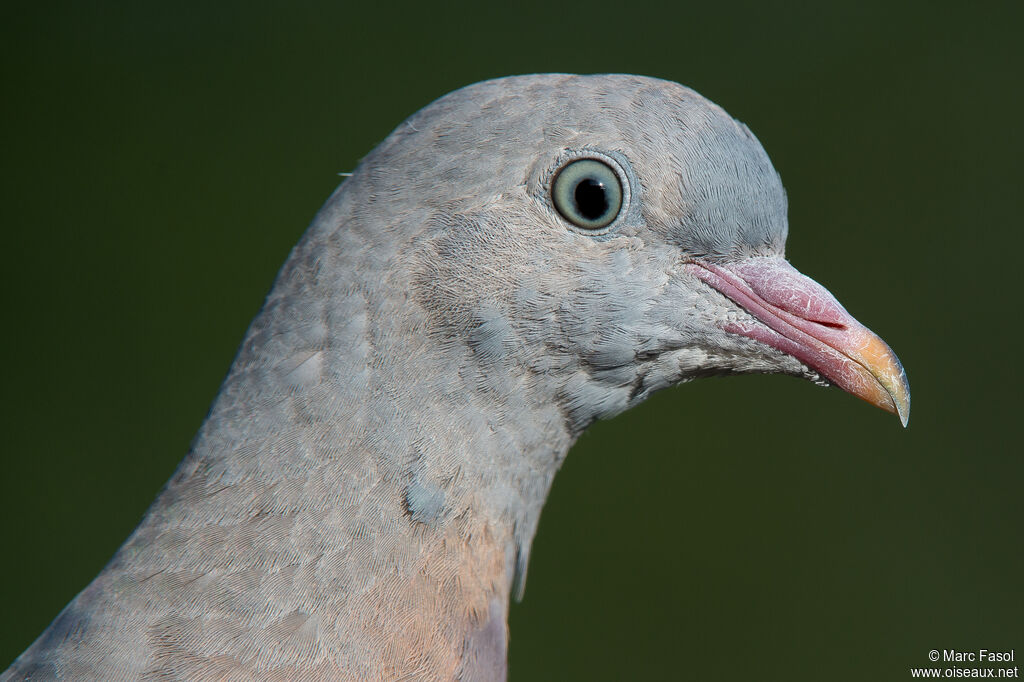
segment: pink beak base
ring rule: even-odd
[[[798,271],[782,258],[756,257],[730,264],[717,264],[695,260],[685,266],[691,273],[736,303],[761,323],[731,322],[724,326],[725,331],[748,337],[794,357],[849,393],[898,416],[905,427],[908,423],[910,407],[909,383],[900,361],[885,342],[851,316],[827,289]]]

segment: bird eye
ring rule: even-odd
[[[558,171],[552,186],[552,199],[557,210],[564,218],[579,227],[589,230],[596,230],[606,227],[616,219],[622,207],[623,193],[621,182],[617,173],[605,163],[592,159],[580,159],[571,162]]]

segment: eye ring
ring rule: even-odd
[[[624,190],[621,175],[607,162],[598,158],[584,157],[571,160],[555,173],[551,187],[552,202],[560,215],[575,226],[589,232],[600,231],[612,224],[621,213],[624,202]]]

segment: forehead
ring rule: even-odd
[[[591,148],[617,152],[627,159],[642,191],[638,199],[649,230],[695,255],[725,258],[782,250],[786,229],[786,205],[783,187],[764,150],[750,131],[720,108],[693,91],[668,81],[626,75],[574,76],[557,74],[506,78],[472,85],[447,95],[410,117],[367,160],[387,161],[393,180],[432,186],[426,195],[438,202],[457,203],[501,193],[519,184],[539,165],[550,164],[567,149]]]

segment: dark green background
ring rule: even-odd
[[[2,64],[3,384],[0,669],[16,656],[99,570],[135,524],[188,447],[247,327],[288,251],[344,172],[410,113],[451,89],[488,77],[541,71],[634,72],[681,81],[714,100],[752,127],[779,169],[790,197],[790,259],[829,287],[850,311],[889,341],[907,366],[915,398],[911,427],[838,391],[779,376],[706,380],[658,395],[640,408],[591,429],[574,449],[556,482],[534,546],[525,602],[512,608],[511,679],[906,680],[932,648],[1012,648],[1024,659],[1023,450],[1017,442],[1021,407],[1022,18],[1017,3],[1004,5],[684,3],[546,2],[535,6],[341,3],[191,2],[34,3],[5,8],[0,37]]]

